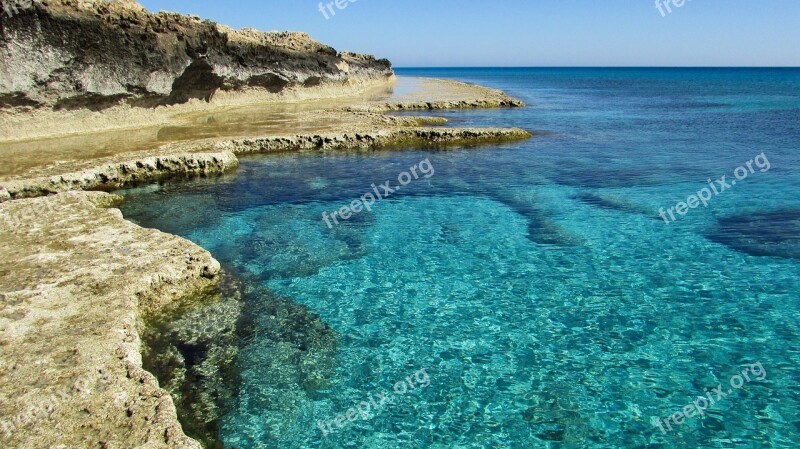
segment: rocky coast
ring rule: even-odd
[[[248,336],[248,317],[266,314],[279,317],[267,337],[297,349],[298,373],[312,389],[335,353],[335,334],[311,312],[269,292],[255,291],[225,274],[211,254],[188,240],[128,222],[115,206],[123,199],[109,191],[179,177],[223,175],[239,166],[239,158],[256,153],[358,151],[423,147],[444,149],[530,138],[530,132],[515,128],[450,128],[442,117],[392,115],[391,111],[433,111],[439,109],[521,107],[525,104],[494,89],[445,80],[414,80],[415,89],[403,94],[392,93],[397,80],[387,60],[331,49],[302,33],[238,31],[195,17],[149,12],[133,1],[41,0],[12,17],[1,17],[0,43],[0,199],[0,442],[4,447],[39,448],[215,447],[216,411],[236,389],[234,361],[238,341]],[[244,310],[242,295],[262,296],[264,310]]]

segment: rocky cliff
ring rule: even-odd
[[[29,0],[8,14],[0,14],[0,108],[36,108],[100,110],[122,104],[138,107],[153,107],[187,102],[192,99],[210,100],[217,92],[254,90],[275,93],[292,88],[300,89],[325,84],[360,84],[393,76],[390,62],[365,55],[337,51],[298,32],[261,32],[249,29],[239,31],[196,17],[166,12],[150,13],[133,0]]]

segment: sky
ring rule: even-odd
[[[139,0],[148,9],[155,12],[162,10],[198,15],[235,28],[250,27],[265,31],[274,30],[305,31],[314,38],[337,49],[371,54],[391,60],[395,67],[613,66],[800,66],[800,0],[687,0],[679,7],[680,0],[661,0],[661,13],[652,0],[339,0],[340,9],[331,1],[330,9],[316,0]]]

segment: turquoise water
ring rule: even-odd
[[[228,268],[250,282],[294,303],[324,325],[292,328],[278,339],[269,323],[283,312],[260,313],[268,299],[250,297],[253,327],[235,362],[242,376],[238,397],[220,423],[222,440],[230,448],[792,448],[800,446],[800,314],[800,148],[800,70],[688,69],[402,69],[399,74],[455,78],[501,88],[529,103],[525,109],[439,112],[453,125],[517,126],[543,133],[528,141],[489,147],[431,151],[410,150],[366,155],[288,155],[245,158],[238,172],[218,178],[176,182],[127,191],[124,215],[142,224],[182,235],[205,247]],[[426,160],[433,174],[419,177],[388,198],[330,228],[322,218],[363,195]],[[750,161],[753,170],[731,187],[668,225],[658,216],[725,175],[729,185],[736,169]],[[702,415],[671,422],[665,434],[656,425],[721,384],[725,395]],[[728,380],[745,369],[749,380],[734,390]],[[370,403],[366,420],[347,410]],[[374,399],[385,391],[394,398],[390,406]]]

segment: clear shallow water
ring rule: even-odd
[[[521,110],[441,112],[455,125],[516,126],[548,132],[528,141],[492,147],[438,152],[412,150],[368,155],[287,155],[244,159],[239,172],[221,177],[130,190],[122,212],[132,220],[192,239],[241,276],[316,313],[337,337],[331,363],[310,362],[302,350],[263,341],[256,332],[236,359],[243,381],[238,399],[221,424],[221,437],[230,448],[791,448],[800,446],[799,294],[800,283],[800,70],[427,69],[403,71],[399,74],[456,78],[501,88],[531,105]],[[435,171],[345,223],[328,230],[320,215],[340,208],[427,158]],[[765,381],[752,380],[713,406],[703,418],[693,417],[664,436],[652,420],[670,416],[703,394],[758,361],[767,373]],[[357,420],[326,436],[317,424],[331,419],[423,369],[431,384],[414,389],[367,420]],[[724,175],[731,181],[735,169],[763,152],[771,166],[766,173],[759,170],[669,226],[658,215],[659,208],[670,208]],[[266,329],[272,316],[255,320]]]

